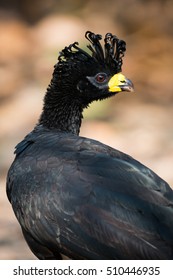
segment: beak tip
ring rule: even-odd
[[[134,92],[134,86],[131,80],[130,80],[126,78],[125,80],[125,84],[121,86],[122,91],[133,92]]]

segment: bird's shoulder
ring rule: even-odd
[[[139,190],[139,186],[154,191],[162,193],[169,196],[170,192],[170,188],[168,184],[149,168],[139,162],[132,157],[100,142],[92,139],[77,136],[72,134],[49,129],[39,126],[30,133],[15,148],[16,158],[14,162],[18,165],[22,166],[21,171],[25,169],[25,165],[36,174],[42,171],[42,174],[49,174],[56,173],[56,176],[60,176],[66,178],[70,176],[70,180],[76,185],[81,182],[93,185],[101,180],[106,186],[111,185],[115,191],[115,184],[120,187],[123,183],[123,189],[129,192],[129,186],[132,188],[131,191],[135,189]]]

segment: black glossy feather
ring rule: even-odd
[[[22,153],[19,144],[17,148],[18,160],[14,162],[9,172],[9,176],[13,182],[13,186],[9,194],[9,198],[23,229],[35,239],[36,245],[31,244],[33,252],[38,242],[50,252],[55,251],[54,258],[59,252],[75,259],[91,258],[102,259],[130,259],[159,259],[172,258],[173,237],[173,228],[169,226],[173,223],[173,198],[172,191],[166,183],[153,172],[129,156],[96,141],[66,133],[57,133],[40,127],[26,137],[25,142],[31,143]],[[21,213],[21,200],[23,204],[23,210],[26,214]],[[41,258],[46,257],[42,254]]]

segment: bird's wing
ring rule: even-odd
[[[9,185],[11,201],[17,217],[24,229],[32,234],[34,238],[53,250],[57,247],[63,252],[74,258],[110,258],[114,259],[129,258],[162,258],[172,254],[173,226],[173,205],[172,192],[168,185],[154,173],[130,157],[98,142],[83,138],[78,138],[62,135],[57,141],[56,136],[53,134],[48,137],[40,136],[28,146],[23,144],[26,148],[18,156],[9,174],[10,181]]]

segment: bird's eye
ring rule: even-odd
[[[102,83],[106,81],[107,79],[107,74],[105,73],[100,73],[95,76],[95,80],[99,83]]]

